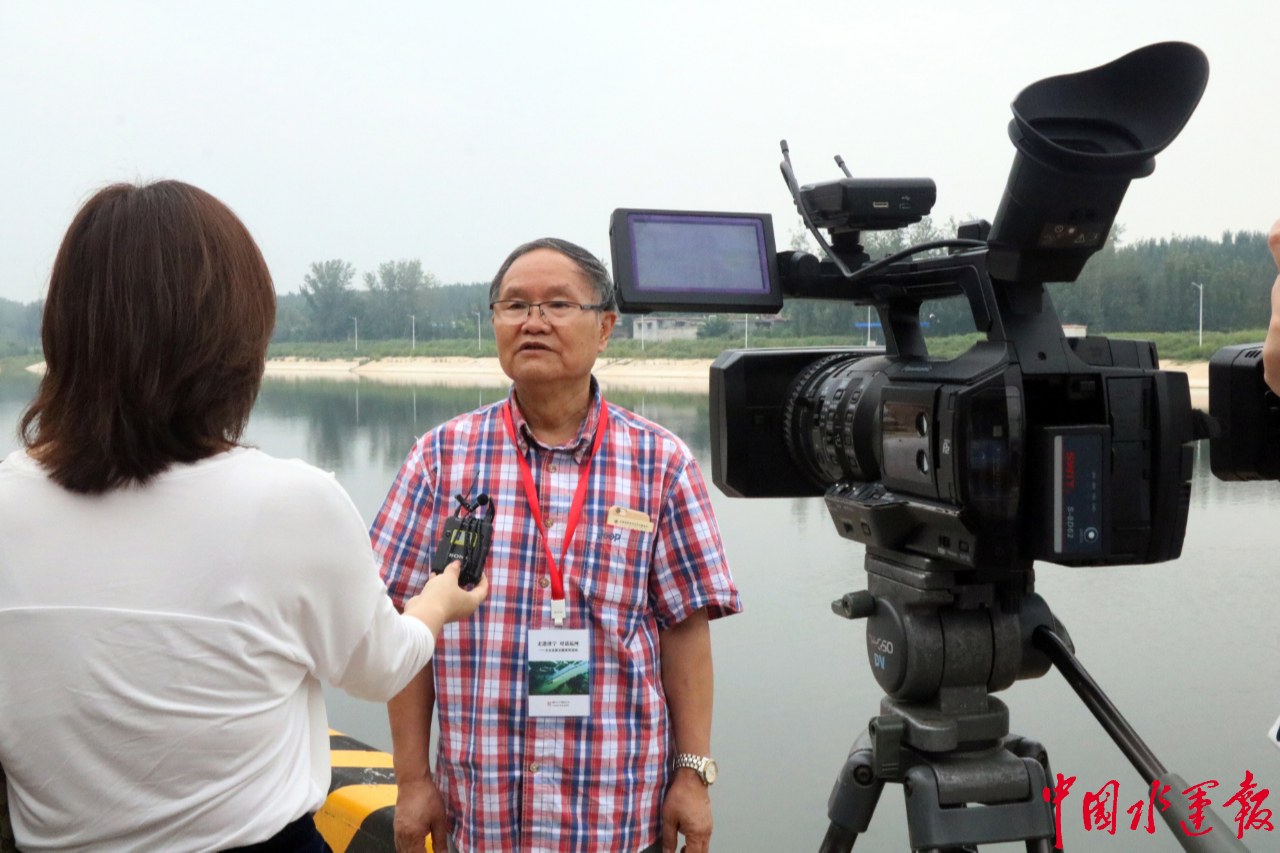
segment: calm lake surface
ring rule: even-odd
[[[1263,787],[1278,792],[1265,803],[1280,815],[1280,752],[1266,743],[1265,731],[1280,712],[1279,625],[1275,616],[1280,598],[1280,484],[1227,484],[1211,478],[1205,446],[1198,457],[1190,521],[1181,560],[1155,566],[1076,569],[1040,565],[1036,586],[1071,632],[1080,658],[1165,764],[1193,784],[1212,779],[1220,784],[1208,794],[1216,806],[1234,794],[1248,769]],[[744,613],[712,623],[717,696],[713,742],[721,776],[712,791],[716,825],[712,848],[721,851],[816,850],[826,828],[826,797],[852,741],[877,712],[881,694],[866,662],[863,626],[831,615],[829,601],[865,585],[861,546],[838,538],[820,499],[747,501],[727,498],[710,487],[730,562],[745,605]],[[297,457],[336,473],[367,521],[373,518],[412,442],[427,429],[506,394],[496,389],[418,387],[326,379],[267,379],[248,428],[247,441],[278,457]],[[1066,850],[1165,851],[1177,849],[1158,819],[1156,835],[1130,830],[1125,808],[1144,797],[1143,784],[1065,682],[1053,670],[1042,679],[1019,682],[999,696],[1011,707],[1013,730],[1047,745],[1055,772],[1078,778],[1062,809]],[[710,480],[708,406],[704,396],[618,392],[606,397],[665,425],[690,444]],[[329,691],[331,726],[384,749],[391,749],[385,709]],[[901,789],[887,786],[870,832],[858,841],[857,851],[902,851],[908,849]],[[1083,830],[1080,810],[1084,795],[1113,779],[1120,781],[1120,827],[1115,836]],[[0,454],[14,448],[13,425],[35,388],[34,379],[0,376]],[[1280,851],[1280,832],[1251,832],[1244,839],[1253,851]],[[1022,851],[1021,844],[983,849]]]

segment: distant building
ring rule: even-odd
[[[778,314],[772,315],[760,315],[753,318],[752,323],[753,328],[764,330],[772,330],[784,327],[788,323],[787,319]]]
[[[1063,332],[1066,337],[1087,337],[1087,326],[1075,324],[1062,324]]]
[[[632,325],[632,337],[650,342],[658,342],[674,340],[692,340],[697,338],[698,331],[706,319],[702,317],[656,317],[647,315],[634,317]]]
[[[659,316],[646,315],[632,318],[632,337],[650,342],[697,339],[699,330],[712,318],[706,315]],[[779,315],[752,315],[751,325],[754,330],[771,330],[784,326],[788,321]],[[741,315],[726,315],[731,324],[740,332],[743,324]]]

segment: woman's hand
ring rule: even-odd
[[[466,618],[474,612],[487,596],[489,585],[487,577],[482,575],[479,583],[469,591],[461,588],[458,583],[461,569],[461,561],[452,561],[441,574],[431,576],[421,593],[407,601],[403,612],[425,623],[431,629],[433,636],[438,639],[445,624]]]

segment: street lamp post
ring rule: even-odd
[[[480,312],[472,311],[470,313],[477,317],[477,349],[478,355],[481,351],[481,328],[482,316]]]
[[[744,315],[744,349],[749,347],[749,315]]]
[[[1196,287],[1199,291],[1199,335],[1198,346],[1202,348],[1203,344],[1203,307],[1204,285],[1192,282],[1191,286]]]
[[[410,315],[411,319],[411,351],[416,350],[416,315]]]
[[[354,352],[358,352],[358,318],[352,317],[354,325]]]

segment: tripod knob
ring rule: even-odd
[[[858,619],[867,618],[873,615],[876,609],[876,599],[869,591],[861,590],[845,594],[841,599],[832,602],[831,607],[834,613],[847,619]]]

